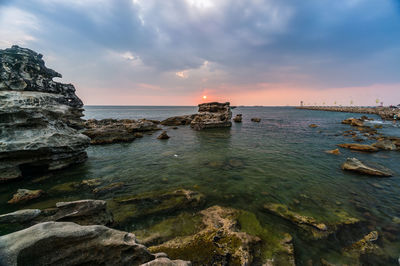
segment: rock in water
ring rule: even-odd
[[[233,122],[240,123],[242,122],[242,114],[237,114],[234,118],[233,120],[235,121]]]
[[[0,265],[8,266],[25,265],[124,265],[140,265],[154,260],[156,256],[148,251],[145,246],[137,243],[135,235],[129,233],[108,228],[100,225],[84,226],[69,222],[47,222],[38,224],[23,230],[0,237]],[[166,262],[162,265],[191,265],[187,262],[179,261],[175,262],[165,258]],[[151,265],[159,265],[161,264],[148,264]]]
[[[195,117],[190,124],[192,128],[196,130],[200,130],[210,128],[231,127],[232,125],[231,119],[232,115],[229,102],[223,103],[213,102],[200,104],[199,105],[198,113]]]
[[[258,124],[261,120],[261,118],[254,117],[256,118],[251,118],[252,123],[253,122],[257,122]]]
[[[157,138],[158,139],[169,139],[170,138],[167,133],[167,131],[163,131]]]
[[[355,158],[347,158],[346,162],[342,164],[342,169],[345,170],[353,171],[365,174],[377,176],[389,177],[393,175],[391,171],[382,167],[382,169],[378,169],[373,167],[368,166],[357,159]]]
[[[2,162],[0,166],[0,181],[6,181],[35,172],[41,172],[60,169],[76,163],[83,162],[87,157],[85,150],[88,146],[90,139],[77,131],[82,128],[83,103],[75,94],[75,87],[71,84],[63,84],[52,80],[56,77],[62,77],[59,73],[46,67],[41,55],[31,50],[15,46],[11,48],[0,51],[0,158]]]
[[[379,149],[371,145],[367,145],[354,143],[345,143],[336,145],[342,148],[347,148],[353,150],[361,151],[366,152],[375,152],[379,151]]]

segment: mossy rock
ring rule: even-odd
[[[260,264],[269,263],[269,265],[294,265],[293,248],[290,235],[277,232],[263,228],[253,213],[234,209],[217,206],[214,206],[200,212],[196,215],[188,216],[187,214],[164,221],[148,229],[148,232],[152,232],[153,236],[159,237],[158,241],[163,237],[168,235],[167,239],[176,234],[176,237],[154,246],[149,240],[146,244],[150,244],[149,250],[154,253],[159,252],[166,252],[171,259],[180,258],[185,260],[189,260],[195,265],[239,265]],[[189,226],[186,225],[183,233],[178,233],[172,228],[176,225],[180,226],[179,221],[186,218],[190,220],[186,221],[193,224]],[[201,218],[200,224],[198,219]],[[157,242],[152,239],[153,243]]]
[[[205,202],[204,195],[198,192],[182,189],[163,192],[151,192],[133,196],[121,197],[109,201],[108,206],[113,213],[115,222],[119,224],[126,222],[129,220],[141,217],[166,213],[170,214],[175,212],[184,210],[190,208],[190,209],[202,206]]]
[[[264,205],[264,209],[275,215],[280,217],[296,225],[302,229],[306,232],[314,239],[320,239],[325,238],[331,234],[335,232],[341,227],[345,225],[351,225],[359,223],[359,219],[350,216],[346,211],[340,210],[333,211],[330,215],[329,219],[325,218],[326,219],[317,218],[304,214],[290,210],[287,206],[283,204],[273,203],[269,203]]]

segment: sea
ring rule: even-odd
[[[332,263],[343,264],[342,251],[347,244],[358,240],[373,230],[379,231],[378,245],[382,251],[379,257],[363,257],[365,265],[398,265],[400,252],[400,151],[381,151],[374,153],[362,153],[340,148],[341,155],[326,154],[326,150],[337,149],[337,144],[353,142],[351,138],[343,136],[343,132],[352,128],[348,125],[340,124],[343,119],[351,117],[361,117],[361,114],[300,110],[293,107],[237,107],[231,112],[244,115],[242,123],[233,123],[231,128],[194,131],[188,126],[180,126],[176,129],[164,127],[171,139],[165,140],[156,139],[160,132],[148,134],[129,143],[90,146],[87,150],[88,160],[84,163],[61,171],[44,182],[17,182],[0,187],[0,209],[2,214],[22,207],[6,204],[18,188],[39,189],[50,191],[52,187],[68,182],[97,178],[105,183],[124,182],[124,187],[99,199],[172,189],[182,188],[199,191],[205,195],[206,206],[219,205],[243,210],[254,213],[262,225],[269,229],[289,232],[293,237],[297,265],[306,265],[312,260],[318,266],[322,257]],[[292,210],[304,213],[317,219],[328,219],[338,212],[345,212],[363,222],[344,237],[334,235],[326,239],[312,240],[303,237],[297,226],[266,211],[263,206],[268,203],[278,203],[286,205]],[[173,116],[197,113],[197,106],[85,106],[84,119],[138,119],[143,118],[161,120]],[[349,157],[355,157],[362,161],[378,164],[394,171],[394,177],[383,178],[367,176],[341,170],[341,164]],[[87,192],[72,191],[63,193],[50,193],[42,200],[26,204],[22,208],[41,208],[52,207],[56,202],[89,198],[94,196]],[[386,135],[400,136],[400,126],[389,121],[382,121],[378,116],[370,115],[374,120],[368,123],[372,126],[383,125],[378,131]],[[151,226],[155,219],[147,218],[121,226],[121,230],[135,231]],[[262,118],[260,123],[251,122],[252,117]],[[372,140],[365,138],[364,144],[372,144]],[[309,124],[317,124],[318,128],[310,128]]]

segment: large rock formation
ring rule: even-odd
[[[79,133],[78,129],[82,128],[83,103],[75,94],[75,87],[71,84],[65,84],[53,81],[54,77],[62,77],[59,73],[46,67],[41,55],[31,50],[14,46],[10,49],[0,50],[0,159],[0,181],[6,181],[39,171],[57,170],[73,164],[83,162],[87,157],[85,150],[89,143],[89,138]]]
[[[231,127],[232,123],[231,121],[232,113],[230,107],[230,102],[223,103],[213,102],[208,103],[198,104],[199,109],[198,113],[195,118],[191,122],[191,127],[196,130],[200,130],[210,128]]]
[[[99,225],[83,226],[70,222],[48,222],[38,224],[23,230],[0,237],[0,265],[8,266],[25,265],[116,265],[140,265],[151,261],[157,258],[157,254],[152,254],[142,245],[137,243],[135,235],[125,232],[112,229]],[[164,258],[165,264],[148,264],[152,265],[190,265],[190,262],[178,261],[174,261]]]

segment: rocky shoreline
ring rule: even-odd
[[[296,107],[297,109],[310,110],[324,111],[339,112],[355,113],[368,114],[372,114],[380,116],[382,119],[387,120],[393,120],[395,115],[397,115],[398,119],[400,119],[400,109],[398,108],[382,107],[358,107],[356,106],[352,107],[322,106],[305,106],[301,107]]]

